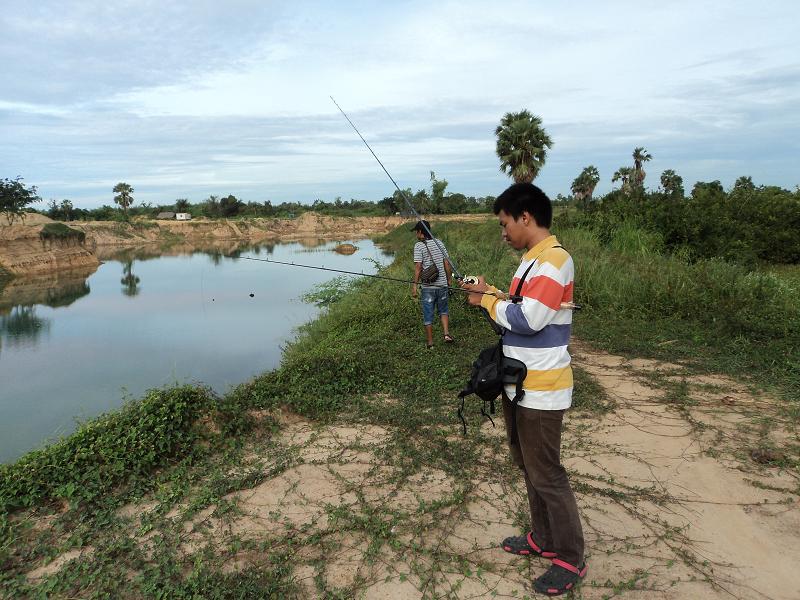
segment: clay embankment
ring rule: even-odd
[[[199,219],[187,222],[144,220],[135,220],[129,223],[107,222],[69,222],[68,226],[86,233],[85,243],[81,244],[74,240],[43,242],[39,236],[42,226],[51,221],[44,216],[30,214],[22,225],[17,221],[13,226],[0,226],[0,269],[15,275],[32,275],[76,268],[97,267],[99,258],[111,257],[120,248],[145,248],[149,245],[158,245],[159,253],[166,251],[190,252],[199,249],[233,249],[232,243],[257,243],[287,241],[302,241],[358,239],[386,233],[411,219],[399,216],[373,217],[330,217],[312,213],[305,213],[296,219],[272,219],[256,218],[236,221]],[[480,221],[486,219],[486,215],[446,215],[441,220]]]
[[[16,221],[11,225],[0,225],[0,276],[4,271],[12,275],[38,275],[65,270],[80,269],[93,271],[100,263],[87,240],[84,244],[74,238],[43,240],[40,234],[43,226],[53,221],[41,215],[28,214],[23,221]]]
[[[70,226],[86,232],[87,240],[91,237],[96,245],[134,246],[149,243],[182,243],[202,245],[219,241],[236,240],[245,242],[315,240],[358,239],[386,233],[411,219],[399,216],[373,217],[333,217],[310,213],[305,213],[296,219],[276,219],[256,218],[244,220],[213,220],[199,219],[191,221],[135,221],[129,224],[102,222],[70,223]],[[486,215],[446,215],[440,220],[481,221],[486,219]]]

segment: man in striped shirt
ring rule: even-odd
[[[443,330],[443,338],[445,343],[452,343],[454,340],[449,331],[448,287],[452,279],[452,270],[447,251],[442,241],[437,238],[433,238],[429,222],[425,220],[419,220],[411,230],[416,232],[417,239],[413,251],[413,259],[415,264],[414,281],[412,288],[412,297],[417,298],[417,287],[424,269],[432,265],[436,266],[438,272],[436,280],[422,283],[421,301],[427,349],[433,349],[433,324],[435,311],[439,313]]]
[[[514,386],[508,386],[503,396],[503,407],[512,458],[522,471],[527,489],[531,519],[531,530],[526,534],[507,538],[501,545],[506,551],[523,555],[536,555],[552,559],[551,568],[534,582],[535,589],[543,594],[558,595],[572,589],[585,574],[583,534],[576,501],[560,458],[561,427],[565,410],[571,406],[573,381],[568,348],[572,317],[571,311],[560,308],[562,302],[571,302],[573,298],[574,265],[571,257],[549,230],[552,219],[552,206],[548,197],[537,187],[527,182],[511,186],[496,199],[494,209],[502,229],[502,237],[513,249],[525,251],[509,288],[509,294],[522,296],[521,301],[501,300],[503,294],[480,278],[477,284],[463,286],[474,293],[467,296],[470,303],[485,308],[493,320],[503,328],[503,354],[526,363],[527,373],[523,384],[524,394],[514,411],[509,398],[515,395]]]

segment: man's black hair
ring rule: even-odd
[[[516,220],[520,218],[523,212],[527,211],[535,220],[538,226],[550,229],[552,222],[552,204],[547,195],[538,187],[530,183],[517,183],[510,186],[496,198],[493,207],[493,211],[496,216],[502,210]]]
[[[416,223],[414,227],[411,228],[411,231],[420,231],[423,235],[426,240],[432,239],[432,235],[429,233],[430,229],[430,223],[426,220],[421,220]]]

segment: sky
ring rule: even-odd
[[[272,2],[264,0],[129,1],[0,1],[0,178],[23,177],[25,185],[35,185],[44,201],[70,199],[75,207],[90,208],[113,203],[113,186],[123,181],[133,186],[135,203],[169,204],[182,197],[198,204],[210,195],[234,195],[244,202],[380,199],[394,192],[392,183],[330,99],[335,97],[401,187],[430,188],[430,172],[450,183],[446,191],[478,196],[497,195],[512,181],[499,170],[494,131],[504,113],[526,109],[539,116],[554,143],[536,183],[550,195],[568,194],[571,182],[588,164],[598,167],[601,177],[595,195],[612,190],[612,174],[630,163],[633,149],[642,145],[651,155],[645,185],[655,190],[664,169],[676,170],[688,191],[695,181],[719,180],[727,188],[745,174],[757,184],[793,188],[800,183],[800,5],[797,1],[730,1],[414,2]]]

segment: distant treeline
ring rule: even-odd
[[[680,187],[670,191],[646,191],[641,188],[621,188],[589,202],[577,202],[577,209],[563,212],[557,218],[557,225],[586,227],[595,231],[603,242],[638,247],[641,252],[666,252],[684,257],[690,261],[712,258],[720,258],[743,265],[761,262],[792,264],[800,264],[800,190],[791,191],[775,186],[755,186],[750,177],[740,177],[729,191],[725,191],[719,181],[696,183],[687,198]]]
[[[621,168],[611,181],[621,180],[623,186],[599,198],[592,198],[592,192],[599,179],[598,171],[590,165],[573,181],[571,198],[560,194],[553,201],[559,208],[557,225],[585,227],[595,231],[603,242],[639,245],[641,252],[672,253],[692,261],[710,258],[719,258],[742,264],[761,262],[791,264],[800,264],[800,188],[792,191],[775,186],[756,186],[750,177],[740,177],[727,192],[719,181],[697,182],[687,197],[680,177],[669,169],[662,174],[660,187],[654,191],[644,188],[644,172],[640,166]],[[45,214],[56,220],[124,220],[138,216],[154,218],[161,212],[187,212],[194,217],[225,218],[293,218],[310,211],[333,216],[379,216],[411,213],[399,190],[377,202],[359,199],[326,201],[317,199],[311,204],[296,202],[244,202],[233,195],[222,197],[212,195],[197,204],[180,198],[171,204],[134,204],[133,188],[123,183],[127,192],[123,210],[107,205],[94,209],[75,209],[69,200],[51,200]],[[414,192],[409,188],[403,193],[420,214],[491,213],[495,196],[478,197],[446,192],[447,180],[439,180],[431,171],[431,187]],[[7,198],[0,210],[33,210],[27,205],[40,199],[35,195],[35,187],[25,188],[19,179],[0,182],[0,191],[7,190],[0,199]]]
[[[137,206],[132,200],[124,212],[107,204],[95,209],[74,208],[69,200],[58,202],[51,199],[47,210],[41,212],[56,220],[123,220],[135,216],[154,217],[163,212],[186,212],[194,217],[223,218],[247,217],[292,218],[309,211],[332,216],[380,216],[411,213],[399,190],[392,195],[377,201],[361,200],[357,199],[343,200],[339,197],[330,202],[317,199],[313,203],[285,202],[274,204],[269,200],[261,202],[245,202],[233,195],[223,197],[212,195],[198,203],[192,203],[187,199],[181,198],[170,204],[158,204],[142,203]],[[421,189],[414,193],[410,187],[403,192],[415,210],[422,214],[457,214],[491,212],[495,196],[478,197],[468,196],[461,193],[445,193],[448,181],[436,179],[435,173],[431,172],[431,190]]]

